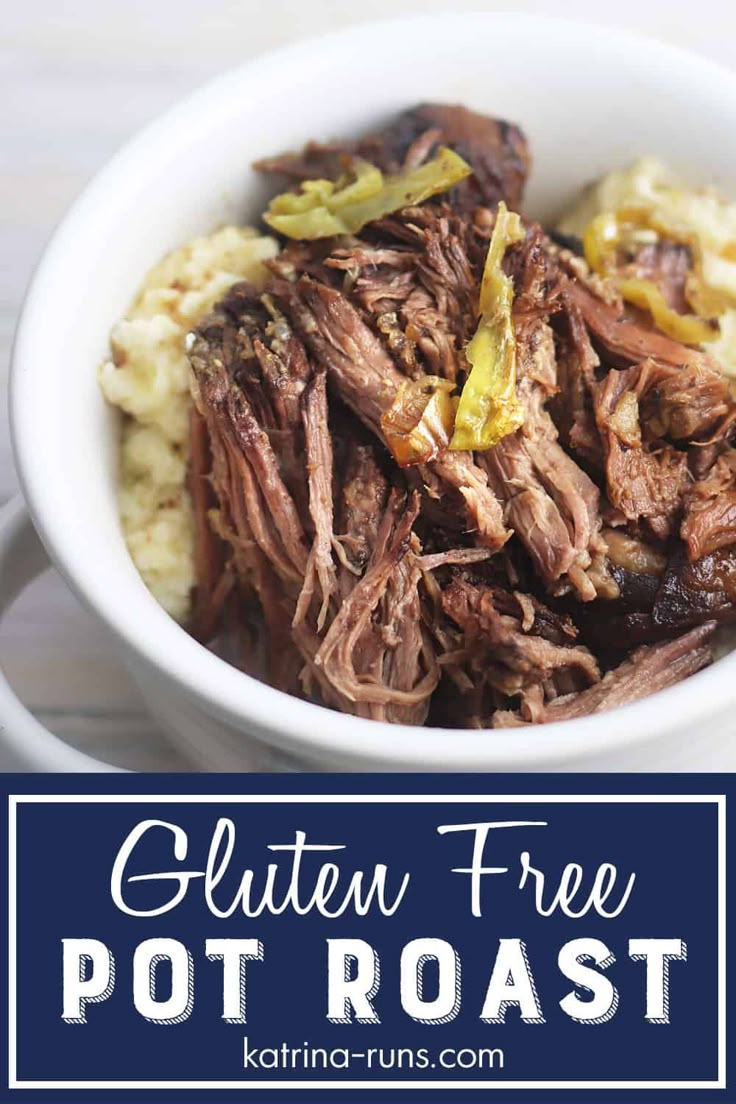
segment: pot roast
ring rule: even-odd
[[[192,631],[251,674],[282,690],[358,716],[392,722],[490,728],[571,719],[620,705],[678,682],[710,663],[713,633],[736,612],[736,406],[728,381],[708,354],[657,329],[652,315],[623,299],[616,281],[590,271],[575,241],[560,242],[523,216],[522,196],[530,159],[526,141],[518,127],[453,106],[423,105],[400,115],[379,133],[274,157],[257,165],[283,192],[268,210],[284,241],[264,291],[235,284],[189,339],[193,391],[190,484],[196,519],[196,594]],[[689,250],[649,248],[621,265],[662,289],[670,310],[684,313]],[[466,164],[462,179],[417,201],[417,188],[449,149]],[[400,184],[411,202],[386,210]],[[353,228],[325,235],[316,226]]]

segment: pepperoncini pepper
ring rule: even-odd
[[[311,240],[344,234],[356,234],[367,224],[404,207],[416,205],[435,195],[446,191],[472,173],[470,166],[452,150],[442,147],[434,158],[414,169],[386,176],[375,166],[363,160],[353,159],[350,163],[350,172],[336,182],[328,180],[303,181],[300,193],[284,193],[274,198],[263,216],[265,222],[278,232],[292,239]]]
[[[614,279],[624,300],[649,312],[658,329],[674,339],[689,345],[695,345],[710,341],[715,337],[713,325],[698,314],[681,314],[668,305],[660,288],[652,281],[640,278],[617,276],[617,252],[622,246],[635,244],[642,231],[648,232],[657,241],[664,239],[687,244],[693,254],[695,266],[687,281],[686,292],[689,302],[702,313],[716,316],[722,313],[728,305],[724,298],[707,287],[702,278],[699,246],[694,237],[681,229],[664,225],[653,210],[643,206],[626,208],[600,214],[587,226],[583,239],[584,256],[591,269],[597,273]]]
[[[449,448],[455,450],[487,450],[520,427],[524,419],[523,409],[516,396],[516,343],[512,317],[513,283],[503,270],[502,263],[508,246],[523,239],[524,231],[518,214],[509,212],[504,203],[500,202],[485,264],[480,293],[478,327],[466,350],[466,357],[471,369],[462,391],[455,418],[455,428]]]

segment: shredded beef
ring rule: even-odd
[[[550,410],[566,447],[595,468],[603,467],[602,448],[593,413],[592,390],[600,360],[593,346],[586,326],[579,308],[566,299],[564,314],[559,322],[560,330],[557,335],[557,394],[552,396]]]
[[[419,605],[416,593],[419,571],[415,563],[405,563],[411,551],[411,531],[419,509],[418,495],[414,494],[410,503],[395,491],[391,496],[378,531],[374,553],[364,574],[341,605],[314,658],[314,665],[321,669],[331,685],[350,701],[390,710],[392,715],[382,718],[418,723],[427,712],[429,698],[439,678],[434,652],[425,641],[425,634],[419,619]],[[372,622],[372,615],[382,602],[389,613],[378,631]],[[397,623],[401,624],[402,634],[397,633]],[[422,671],[422,660],[426,660],[426,670]]]
[[[346,158],[358,156],[371,161],[389,174],[415,167],[434,154],[440,144],[451,147],[472,166],[473,175],[450,191],[452,204],[460,210],[472,210],[480,205],[494,205],[503,198],[512,209],[519,209],[530,162],[528,147],[523,132],[515,125],[473,112],[460,105],[423,104],[402,113],[382,130],[356,141],[343,141],[324,144],[309,141],[301,153],[288,153],[262,159],[254,166],[261,172],[276,174],[295,180],[322,178],[335,179],[343,171]]]
[[[346,141],[327,143],[309,141],[300,152],[287,152],[270,157],[263,158],[255,162],[254,166],[259,172],[281,176],[298,181],[323,178],[336,179],[343,170],[345,156],[354,156],[357,152],[357,143]]]
[[[569,720],[608,710],[617,706],[634,702],[673,685],[700,670],[711,662],[711,653],[708,644],[715,628],[715,622],[708,622],[678,638],[658,644],[642,646],[617,668],[607,673],[599,683],[580,693],[562,696],[542,707],[535,719],[536,723],[549,723]],[[508,727],[528,723],[522,714],[498,710],[493,719],[494,727]]]
[[[718,369],[709,356],[684,345],[661,333],[623,316],[617,304],[608,302],[596,295],[585,282],[567,280],[565,290],[568,298],[579,310],[587,327],[608,353],[625,363],[636,364],[648,358],[658,363],[674,367],[691,366]]]
[[[699,623],[706,619],[714,618],[720,621],[732,621],[736,613],[736,551],[733,547],[721,548],[692,562],[688,558],[685,548],[677,547],[671,554],[666,571],[657,592],[652,612],[654,624],[672,630]]]
[[[474,174],[452,191],[452,200],[459,209],[470,210],[480,205],[494,205],[503,198],[512,209],[519,209],[529,168],[530,158],[526,139],[519,128],[500,119],[495,119],[473,112],[462,106],[424,104],[402,114],[383,136],[387,147],[393,151],[395,157],[403,160],[427,131],[437,134],[433,145],[443,144],[451,147],[471,165]]]
[[[429,205],[425,208],[409,208],[380,224],[384,233],[398,239],[391,248],[366,246],[363,242],[339,246],[325,261],[325,268],[345,272],[344,291],[348,286],[352,298],[373,318],[399,368],[411,376],[433,374],[455,381],[467,368],[463,350],[475,324],[477,277],[473,262],[474,243],[469,240],[467,223],[445,206]]]
[[[519,395],[525,401],[525,418],[522,427],[514,434],[505,438],[480,458],[495,492],[504,503],[506,523],[522,542],[542,580],[549,584],[554,593],[561,593],[572,586],[586,602],[596,597],[596,587],[586,573],[603,547],[600,537],[599,491],[596,485],[559,444],[557,428],[544,405],[545,397],[556,390],[555,352],[551,331],[547,323],[537,320],[531,323],[524,321],[517,331],[519,347]]]
[[[545,697],[557,693],[556,679],[563,677],[566,685],[585,686],[598,680],[599,670],[595,658],[587,649],[567,640],[562,643],[548,637],[544,615],[537,626],[538,606],[525,596],[508,593],[493,587],[481,585],[456,576],[442,594],[442,611],[461,629],[460,649],[453,654],[455,662],[463,661],[473,670],[480,673],[489,686],[506,697],[521,696],[523,710],[532,720],[542,707]]]
[[[469,161],[473,174],[449,192],[371,222],[355,235],[288,243],[270,263],[265,289],[239,283],[227,292],[189,340],[193,400],[189,466],[196,578],[191,629],[197,637],[259,679],[337,710],[380,721],[488,728],[567,720],[607,710],[673,684],[707,666],[714,626],[736,618],[736,403],[731,385],[711,356],[660,333],[649,316],[624,304],[615,281],[590,273],[577,242],[553,241],[538,224],[523,220],[523,235],[506,249],[502,267],[513,291],[515,395],[522,425],[483,452],[454,451],[450,446],[454,404],[469,378],[466,349],[479,324],[481,283],[500,199],[518,211],[529,164],[526,141],[517,127],[457,107],[426,104],[402,113],[377,133],[263,160],[258,168],[291,182],[339,178],[359,156],[391,174],[420,166],[445,144]],[[449,403],[437,445],[403,468],[395,461],[382,431],[389,410],[411,388]],[[691,312],[687,297],[693,258],[689,246],[661,241],[618,252],[619,274],[654,281],[674,310]]]
[[[641,403],[641,418],[643,431],[650,440],[664,438],[674,441],[693,442],[718,439],[727,432],[735,409],[728,382],[723,373],[702,365],[687,365],[680,368],[658,366]]]
[[[321,603],[317,621],[318,632],[324,627],[331,600],[337,591],[337,579],[332,553],[336,541],[333,530],[333,452],[328,423],[328,412],[325,373],[318,373],[307,386],[302,405],[302,415],[305,433],[307,470],[309,487],[309,508],[314,526],[314,539],[306,566],[304,582],[295,613],[295,623],[301,622],[307,613],[314,591],[316,578],[321,590]]]
[[[680,508],[682,496],[688,484],[689,476],[686,454],[663,442],[657,447],[648,448],[643,441],[640,421],[639,400],[646,391],[651,373],[657,370],[652,361],[645,361],[641,365],[623,370],[611,369],[603,381],[592,386],[596,420],[603,443],[607,492],[610,503],[632,522],[647,519],[653,532],[661,538],[668,537]]]
[[[312,353],[331,376],[341,399],[380,437],[380,418],[395,399],[402,377],[383,345],[347,298],[335,289],[304,277],[293,284],[279,284],[274,292]],[[428,466],[437,478],[443,491],[456,492],[464,504],[468,524],[488,547],[499,548],[509,536],[504,526],[500,504],[489,487],[485,474],[467,453],[449,452]]]

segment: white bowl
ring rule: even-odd
[[[119,153],[87,188],[57,230],[36,272],[19,324],[11,376],[11,419],[18,468],[31,516],[51,559],[84,603],[109,627],[152,712],[194,763],[204,769],[239,770],[265,765],[313,769],[446,770],[545,769],[730,769],[736,758],[731,713],[736,696],[736,657],[729,657],[677,687],[618,711],[555,725],[491,733],[392,726],[346,716],[297,700],[250,679],[200,647],[159,608],[142,583],[122,541],[116,502],[116,422],[97,390],[96,366],[105,353],[110,327],[123,313],[147,268],[169,249],[225,221],[255,219],[263,204],[263,187],[249,166],[256,157],[302,144],[305,138],[354,134],[423,99],[458,102],[520,122],[529,137],[534,160],[527,205],[531,213],[550,217],[585,182],[644,153],[657,154],[698,182],[715,181],[736,196],[736,154],[731,138],[736,117],[736,76],[689,53],[603,28],[517,15],[449,14],[364,26],[299,44],[258,59],[213,81],[148,127]],[[4,745],[36,769],[105,769],[30,722],[6,686],[0,697]],[[5,514],[0,560],[0,601],[9,599],[40,557],[19,506]]]

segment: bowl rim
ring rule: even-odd
[[[676,715],[678,728],[702,721],[733,703],[732,672],[736,672],[736,652],[668,690],[608,712],[564,722],[512,729],[472,730],[397,725],[353,717],[291,696],[247,676],[197,643],[160,608],[143,586],[127,602],[95,585],[95,576],[80,559],[71,526],[60,526],[43,485],[44,454],[35,431],[32,398],[43,358],[43,308],[57,281],[64,279],[65,258],[87,223],[97,217],[135,164],[180,140],[188,119],[206,110],[243,83],[263,80],[280,67],[344,43],[353,47],[371,36],[460,23],[469,29],[497,32],[505,26],[541,31],[548,37],[578,35],[609,50],[644,50],[682,76],[683,71],[727,87],[736,108],[736,73],[687,50],[640,35],[596,24],[524,13],[468,11],[439,13],[367,22],[276,48],[210,79],[135,133],[87,184],[54,231],[35,269],[19,318],[11,360],[9,406],[13,449],[20,482],[36,527],[56,567],[82,603],[101,619],[125,647],[186,698],[241,730],[257,725],[258,737],[283,750],[324,761],[334,756],[340,764],[371,763],[386,769],[503,770],[560,767],[592,751],[609,753],[634,747],[662,734]]]

